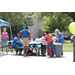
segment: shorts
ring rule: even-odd
[[[23,38],[23,47],[26,46],[28,47],[29,45],[29,38]]]
[[[46,45],[41,45],[41,49],[44,50],[42,49],[46,49]]]

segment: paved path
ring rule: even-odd
[[[27,57],[15,55],[11,54],[13,55],[9,54],[8,55],[4,53],[3,56],[0,52],[0,62],[73,62],[73,52],[64,52],[64,56],[63,56],[59,58],[50,58],[39,56],[27,56]]]

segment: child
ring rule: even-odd
[[[49,52],[50,46],[52,48],[53,56],[56,57],[54,47],[53,49],[53,44],[52,35],[48,33],[50,32],[48,31],[46,31],[46,34],[45,39],[46,39],[48,44],[47,45],[47,57],[50,57]]]
[[[35,44],[33,44],[33,47],[37,47],[37,45]],[[34,40],[36,42],[35,38],[33,38],[33,42]],[[35,49],[36,51],[37,54],[37,49]]]
[[[46,51],[47,41],[45,39],[45,34],[43,34],[43,37],[41,39],[42,43],[41,48],[43,52],[43,56],[45,56]]]

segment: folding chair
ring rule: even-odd
[[[12,48],[11,43],[13,42],[8,42],[8,46],[10,50],[11,48],[11,55],[13,53],[14,55],[14,48]]]
[[[1,49],[7,46],[2,46],[2,43],[0,41],[0,49],[3,55],[3,50]],[[6,51],[7,53],[8,55],[8,50]]]

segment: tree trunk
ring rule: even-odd
[[[73,18],[73,22],[75,22],[75,18]]]
[[[74,12],[72,17],[74,22],[75,22],[75,14]]]

